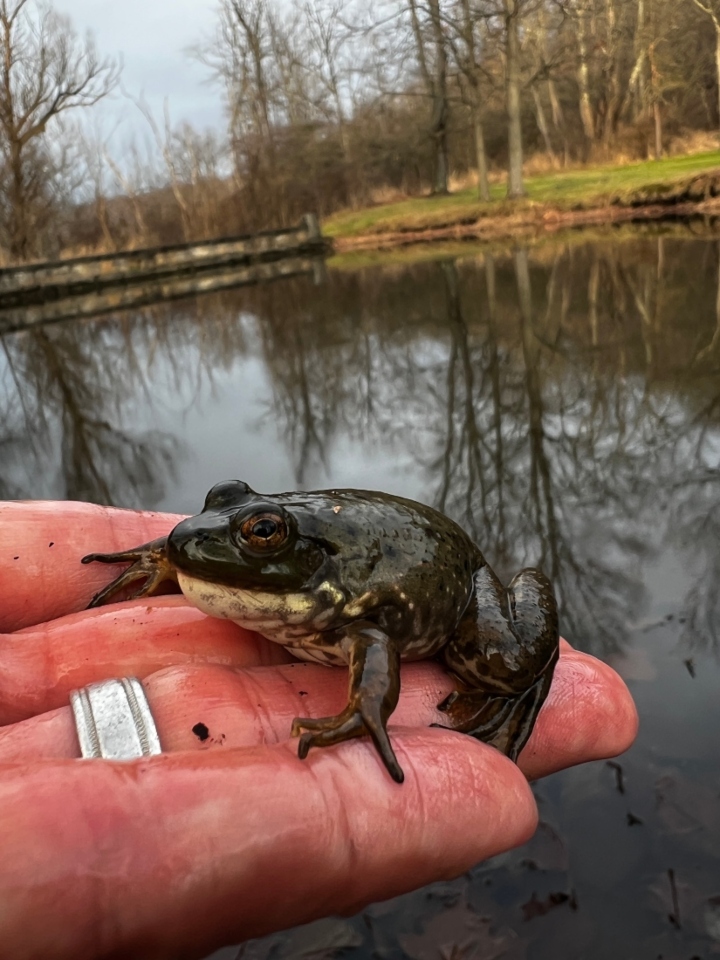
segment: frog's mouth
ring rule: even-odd
[[[211,616],[231,620],[258,631],[262,632],[263,627],[285,624],[301,625],[311,621],[316,611],[316,601],[309,593],[295,592],[272,592],[265,589],[230,586],[203,580],[178,571],[178,582],[184,595],[194,606]]]

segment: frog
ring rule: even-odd
[[[180,521],[167,536],[120,552],[88,554],[81,563],[130,564],[91,599],[90,608],[116,600],[152,596],[172,580],[191,604],[208,615],[232,621],[284,646],[296,659],[349,669],[348,703],[338,715],[320,718],[298,717],[292,722],[291,735],[299,738],[298,756],[305,760],[310,749],[369,735],[392,779],[402,784],[404,776],[386,728],[400,696],[400,662],[439,659],[456,687],[438,706],[445,723],[433,724],[474,736],[516,762],[532,731],[551,684],[559,653],[559,626],[557,602],[551,582],[539,568],[523,568],[505,588],[471,537],[450,517],[420,502],[377,491],[341,489],[261,494],[239,479],[217,483],[208,493],[201,513]]]

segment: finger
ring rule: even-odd
[[[163,747],[167,751],[243,747],[286,741],[295,716],[318,717],[339,714],[347,700],[347,676],[344,670],[297,663],[238,671],[203,665],[170,668],[148,677],[144,683]],[[531,740],[521,755],[519,765],[528,777],[536,778],[577,763],[617,755],[629,747],[637,732],[637,716],[632,699],[620,677],[606,665],[584,654],[568,649],[562,652],[548,699],[538,718]],[[0,761],[36,757],[78,756],[78,748],[69,707],[53,715],[35,718],[0,730]],[[400,702],[391,719],[391,737],[396,726],[426,726],[444,721],[436,706],[453,688],[452,680],[435,662],[403,665]]]
[[[407,777],[398,787],[378,764],[371,746],[357,740],[299,762],[290,745],[159,757],[131,764],[60,762],[0,767],[0,904],[0,941],[13,960],[81,960],[97,956],[198,957],[218,947],[334,913],[346,913],[436,880],[457,876],[481,860],[526,841],[535,829],[537,815],[531,792],[522,774],[496,751],[461,735],[435,730],[397,731],[394,743]]]
[[[0,502],[0,595],[3,599],[0,615],[0,631],[8,632],[84,609],[96,591],[109,582],[124,566],[81,565],[81,557],[90,552],[115,552],[167,534],[181,518],[175,515],[124,510],[82,503],[32,502]]]
[[[169,665],[203,661],[241,667],[286,662],[291,658],[284,648],[230,622],[206,616],[180,597],[169,596],[139,601],[130,601],[76,614],[0,637],[0,725],[16,722],[67,704],[71,690],[114,676],[135,676],[141,679]]]
[[[287,739],[295,716],[322,717],[338,714],[347,703],[347,671],[308,664],[291,663],[272,667],[236,671],[200,666],[168,669],[148,678],[145,684],[161,732],[161,741],[173,750],[202,749],[276,743]],[[539,715],[531,739],[519,758],[519,766],[532,780],[581,762],[615,756],[627,750],[637,735],[638,721],[636,708],[624,681],[607,665],[566,645],[556,667],[550,693]],[[425,726],[446,721],[436,707],[454,687],[453,679],[435,662],[403,664],[399,704],[390,720],[391,737],[395,726]]]
[[[531,780],[587,760],[600,759],[616,756],[629,748],[637,736],[639,720],[635,703],[625,683],[611,667],[596,658],[573,649],[563,641],[550,692],[542,708],[532,735],[519,758],[519,766]]]

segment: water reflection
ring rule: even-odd
[[[333,271],[323,288],[303,279],[119,314],[108,320],[49,327],[3,339],[0,395],[1,495],[76,498],[123,505],[193,509],[210,484],[229,469],[268,489],[345,483],[392,489],[432,503],[459,519],[506,576],[525,563],[540,563],[559,586],[566,634],[586,638],[606,654],[622,647],[646,605],[642,570],[668,537],[705,572],[687,591],[686,643],[695,648],[717,643],[720,432],[720,276],[718,243],[659,238],[651,241],[567,245],[375,269]],[[208,434],[214,437],[215,449],[202,449]]]
[[[488,941],[523,956],[565,956],[568,935],[585,957],[627,955],[627,944],[652,942],[653,955],[679,956],[665,923],[669,870],[677,871],[688,949],[703,952],[717,898],[717,824],[693,809],[693,798],[716,790],[720,618],[720,242],[663,237],[554,244],[493,255],[479,252],[360,269],[337,263],[322,286],[302,278],[50,327],[0,339],[0,497],[70,498],[192,512],[216,480],[236,475],[267,491],[332,485],[382,488],[435,504],[467,527],[505,578],[527,563],[541,563],[559,587],[564,635],[622,667],[640,704],[645,738],[626,760],[628,793],[618,796],[613,773],[600,764],[570,772],[538,788],[546,825],[530,849],[481,868],[471,878],[367,911],[363,921],[341,921],[348,951],[383,947],[386,956],[425,954],[415,931],[421,914],[432,932],[466,922],[477,935],[477,914],[496,918]],[[259,956],[298,956],[298,942],[291,937],[252,946]],[[702,857],[686,844],[685,817],[705,846]],[[527,921],[543,925],[542,950],[524,926]],[[311,944],[324,937],[322,925],[305,934]]]

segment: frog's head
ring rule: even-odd
[[[323,552],[316,543],[300,536],[294,516],[274,496],[258,494],[242,481],[227,481],[214,486],[208,494],[202,512],[179,523],[168,537],[168,560],[177,571],[200,579],[229,586],[274,588],[284,590],[299,589],[323,562]]]
[[[168,536],[167,557],[175,570],[183,593],[198,607],[213,615],[249,622],[270,614],[281,614],[277,619],[298,623],[315,618],[328,603],[334,607],[333,597],[323,597],[323,591],[311,591],[307,584],[324,563],[326,552],[319,540],[300,534],[296,517],[282,503],[282,496],[258,494],[242,481],[227,481],[214,486],[208,494],[202,512],[179,523]]]

